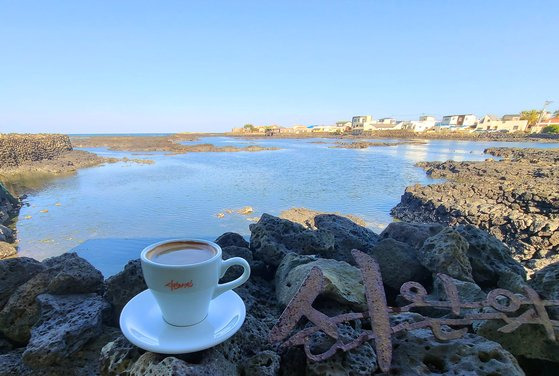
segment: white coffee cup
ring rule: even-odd
[[[188,326],[196,324],[204,320],[208,313],[210,301],[225,292],[241,285],[248,280],[250,273],[250,266],[245,259],[238,257],[223,260],[221,247],[213,242],[202,240],[180,239],[159,242],[146,247],[141,253],[141,262],[144,278],[148,287],[153,294],[161,310],[164,320],[171,325],[180,326]],[[243,266],[243,274],[235,280],[222,284],[218,283],[219,279],[226,273],[227,269],[235,265]]]

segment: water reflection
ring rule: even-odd
[[[51,175],[53,174],[38,171],[24,173],[12,174],[8,177],[0,175],[0,181],[13,195],[20,196],[26,194],[30,194],[37,193],[50,185],[53,181],[72,177],[76,172],[70,172],[65,175]]]

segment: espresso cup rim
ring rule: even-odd
[[[182,238],[177,239],[169,239],[158,242],[150,245],[144,248],[141,253],[141,261],[153,266],[172,269],[198,267],[213,262],[217,259],[220,259],[222,254],[222,250],[220,246],[214,242],[206,240],[198,239]],[[215,249],[216,254],[207,260],[201,262],[188,264],[178,265],[174,265],[158,263],[152,260],[147,257],[147,253],[152,250],[160,246],[170,243],[175,243],[173,242],[186,243],[192,243],[192,242],[205,244]]]

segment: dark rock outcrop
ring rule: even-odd
[[[18,265],[20,269],[25,269],[22,274],[36,272],[34,276],[16,288],[0,312],[0,332],[10,339],[19,343],[24,343],[28,341],[31,328],[39,318],[39,305],[36,299],[42,293],[61,294],[84,293],[99,293],[103,287],[103,278],[101,273],[85,260],[73,253],[69,253],[47,259],[40,266],[23,258],[25,264],[7,260],[5,265]]]
[[[483,287],[488,286],[496,286],[509,289],[515,291],[521,291],[526,279],[526,272],[520,263],[513,258],[510,249],[504,244],[493,236],[471,225],[458,225],[456,230],[468,243],[467,255],[472,267],[472,276],[476,283]]]
[[[378,263],[383,277],[384,285],[398,292],[402,284],[408,281],[414,281],[422,283],[431,281],[431,274],[419,261],[416,250],[411,247],[407,244],[391,238],[386,237],[373,247],[370,254]]]
[[[120,314],[127,302],[139,293],[147,289],[147,286],[144,279],[141,267],[141,263],[139,259],[135,259],[128,262],[123,271],[111,277],[106,280],[106,289],[103,297],[111,304],[113,309],[112,320],[113,324],[118,325]]]
[[[426,239],[439,233],[444,227],[443,225],[435,223],[426,223],[391,222],[380,234],[380,239],[384,239],[388,238],[405,243],[416,249],[420,249]]]
[[[7,258],[15,256],[17,252],[14,246],[8,243],[15,241],[14,232],[9,228],[5,226],[13,216],[17,215],[18,212],[21,205],[20,201],[7,190],[0,181],[0,259]],[[0,166],[2,166],[1,161]]]
[[[559,149],[530,149],[492,148],[485,152],[504,159],[499,161],[489,159],[483,162],[422,162],[417,165],[423,167],[429,175],[435,178],[446,178],[448,182],[424,186],[416,185],[407,188],[399,204],[391,211],[394,216],[404,221],[423,222],[436,222],[447,225],[470,224],[488,232],[511,247],[516,259],[522,262],[524,266],[536,270],[559,259],[559,170],[556,165],[559,161]]]
[[[12,242],[15,240],[14,235],[12,230],[7,227],[0,224],[0,242]]]
[[[418,329],[413,331],[403,332],[395,337],[394,344],[395,348],[393,358],[391,371],[395,374],[407,376],[440,374],[457,375],[513,375],[524,376],[524,372],[520,367],[516,359],[499,344],[473,334],[466,334],[463,338],[451,341],[444,342],[436,340],[429,329]]]
[[[30,340],[22,356],[25,364],[32,368],[39,368],[59,363],[81,349],[87,342],[101,334],[103,314],[111,307],[99,295],[93,294],[66,295],[62,296],[44,294],[37,297],[41,308],[40,321],[33,327]]]
[[[360,226],[366,227],[367,226],[366,222],[362,219],[354,215],[350,214],[342,214],[337,212],[331,213],[320,212],[306,208],[290,208],[290,209],[282,211],[279,216],[280,218],[288,220],[292,222],[298,223],[306,227],[306,228],[316,230],[315,222],[315,218],[320,215],[329,214],[338,216],[346,218]]]
[[[104,281],[103,275],[87,261],[79,256],[75,253],[66,253],[62,255],[46,259],[43,264],[47,268],[45,272],[49,274],[49,283],[46,291],[52,294],[67,294],[90,293],[97,293],[102,291]]]
[[[472,269],[467,253],[468,249],[468,243],[459,233],[450,228],[446,228],[436,235],[426,239],[418,253],[418,257],[421,264],[433,273],[443,273],[460,280],[473,282]]]
[[[320,231],[321,230],[333,235],[334,239],[334,246],[336,253],[345,253],[349,250],[354,249],[358,249],[367,252],[378,242],[379,236],[369,229],[357,224],[349,219],[344,217],[332,214],[322,214],[316,216],[314,220],[316,228]]]
[[[258,222],[249,226],[251,231],[250,247],[253,251],[254,257],[274,267],[278,266],[285,255],[290,252],[294,252],[300,254],[307,254],[330,255],[334,253],[334,237],[326,232],[322,232],[309,230],[301,225],[264,213]]]
[[[0,375],[56,375],[60,374],[99,375],[266,375],[381,374],[374,341],[368,341],[346,352],[338,351],[324,362],[308,361],[302,346],[284,348],[270,342],[269,336],[282,311],[313,266],[319,267],[325,277],[324,290],[312,306],[329,316],[367,310],[361,272],[346,261],[354,244],[372,245],[365,251],[379,262],[388,301],[405,299],[395,295],[402,283],[412,279],[424,285],[429,300],[448,301],[442,273],[456,275],[452,280],[461,302],[483,301],[488,291],[500,287],[524,287],[527,283],[521,269],[501,242],[473,227],[442,228],[436,225],[397,225],[384,232],[380,241],[357,225],[338,218],[327,218],[325,227],[316,226],[315,230],[264,214],[263,219],[254,226],[249,249],[236,236],[229,234],[222,237],[224,257],[244,256],[254,267],[263,266],[267,273],[255,274],[236,290],[245,303],[247,311],[245,323],[235,335],[215,347],[190,354],[172,355],[157,354],[137,348],[119,334],[118,321],[122,307],[134,296],[146,288],[139,260],[130,261],[121,273],[103,281],[91,265],[73,253],[39,263],[29,259],[0,260],[0,296],[5,301],[0,311]],[[524,375],[514,355],[524,362],[544,361],[552,367],[559,364],[557,345],[548,340],[541,325],[524,325],[506,336],[496,330],[504,324],[494,320],[480,320],[473,325],[476,333],[445,341],[436,340],[430,329],[399,330],[392,335],[393,357],[389,374],[409,375],[428,374]],[[535,274],[530,283],[545,299],[557,299],[559,269],[552,265]],[[344,343],[349,343],[371,327],[369,317],[337,324],[338,332]],[[311,335],[309,346],[313,353],[322,353],[331,347],[334,340],[321,331]],[[391,325],[423,322],[426,318],[418,313],[400,313],[396,307],[390,315]],[[447,308],[432,308],[431,312],[420,312],[433,317],[453,317]],[[298,330],[309,326],[304,317],[297,325]],[[472,313],[480,308],[462,309],[461,315]],[[323,239],[328,239],[329,247],[317,247]],[[443,325],[440,330],[447,333],[450,329]]]
[[[239,234],[232,232],[227,232],[218,237],[215,241],[219,246],[223,248],[226,247],[233,246],[245,248],[249,248],[249,243]]]
[[[322,214],[314,217],[314,231],[300,224],[266,214],[263,214],[258,223],[250,225],[251,235],[250,247],[253,251],[255,259],[260,260],[274,267],[278,266],[284,256],[291,251],[300,254],[315,254],[321,257],[343,261],[355,265],[351,252],[352,248],[368,251],[378,242],[378,235],[370,230],[351,221],[350,219],[333,214]]]
[[[25,162],[47,159],[52,159],[68,151],[72,150],[72,146],[68,136],[60,134],[0,134],[0,165],[7,167],[18,166]]]
[[[10,259],[0,262],[0,310],[4,306],[11,294],[21,285],[26,282],[36,274],[44,270],[45,266],[33,259],[25,257],[16,258]]]

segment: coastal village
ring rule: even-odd
[[[399,130],[406,130],[414,132],[429,132],[446,131],[470,133],[478,132],[525,133],[540,133],[549,127],[559,127],[559,116],[543,110],[534,121],[530,121],[520,114],[507,114],[501,117],[489,114],[479,118],[473,114],[455,114],[443,116],[441,120],[437,120],[434,116],[422,115],[416,120],[400,120],[390,117],[376,119],[369,115],[363,115],[353,116],[351,121],[339,121],[334,124],[326,125],[295,125],[291,127],[284,127],[277,125],[266,125],[254,126],[248,123],[243,127],[232,129],[232,133],[262,133],[267,135],[282,134],[329,133],[340,134],[347,133],[358,134],[365,132]]]

